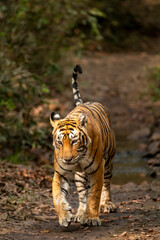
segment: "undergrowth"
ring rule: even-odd
[[[151,96],[153,101],[157,101],[160,100],[160,66],[155,66],[157,67],[154,67],[150,69],[149,70],[148,79],[149,89],[149,93]]]
[[[63,78],[63,70],[72,64],[72,57],[76,55],[80,57],[87,50],[97,51],[105,49],[113,49],[129,47],[133,49],[137,49],[139,44],[143,44],[144,38],[148,36],[158,36],[160,29],[160,5],[149,5],[142,1],[134,1],[130,0],[120,1],[117,0],[105,1],[90,0],[74,1],[69,0],[57,1],[48,0],[47,2],[40,0],[11,0],[11,1],[0,1],[0,98],[0,158],[11,159],[15,162],[22,161],[23,158],[32,159],[31,149],[38,148],[49,149],[50,133],[49,127],[41,127],[38,125],[39,121],[49,124],[49,116],[44,116],[40,119],[35,119],[31,113],[32,109],[43,104],[45,97],[51,97],[50,89],[52,89],[52,97],[58,93],[64,93],[65,89],[68,85],[68,80]],[[151,88],[155,99],[159,98],[159,70],[156,70],[155,75],[157,77],[154,84]]]

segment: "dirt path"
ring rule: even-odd
[[[102,222],[102,226],[98,227],[84,227],[72,222],[68,229],[64,229],[59,226],[57,215],[52,205],[51,182],[51,170],[46,168],[31,167],[2,163],[1,166],[1,183],[0,211],[1,213],[0,218],[1,222],[0,227],[0,239],[7,240],[20,240],[39,239],[43,240],[60,239],[109,239],[128,239],[132,240],[139,239],[143,240],[145,239],[160,240],[160,182],[154,182],[151,184],[144,182],[140,185],[136,185],[133,183],[129,183],[121,186],[115,185],[112,186],[112,190],[113,200],[118,207],[118,212],[109,214],[100,215]],[[78,196],[74,184],[71,189],[71,193],[69,199],[73,208],[73,213],[75,213],[78,205]]]
[[[103,240],[118,239],[142,240],[147,239],[156,240],[160,240],[160,182],[155,180],[151,183],[144,182],[139,185],[132,183],[128,183],[124,185],[112,185],[113,200],[118,207],[118,212],[100,216],[102,221],[102,227],[83,227],[78,224],[72,223],[68,229],[63,229],[59,227],[57,215],[52,205],[51,182],[53,174],[53,167],[44,167],[16,165],[0,162],[0,229],[0,239],[7,240],[22,239],[20,240],[39,239],[43,240],[60,239],[99,239]],[[110,110],[114,129],[118,138],[123,135],[128,136],[137,129],[153,125],[153,104],[151,100],[143,94],[147,88],[146,73],[146,69],[151,66],[159,63],[159,55],[140,54],[95,54],[91,56],[87,56],[80,60],[74,60],[82,65],[84,74],[81,78],[79,85],[82,97],[86,101],[99,101],[106,105]],[[64,107],[61,112],[62,116],[72,109],[74,105],[72,101],[72,91],[67,89],[64,95],[60,100]],[[70,198],[74,214],[78,204],[76,188],[72,186]],[[66,76],[70,79],[70,72],[66,72]]]
[[[36,239],[46,240],[55,239],[123,239],[151,239],[160,240],[160,182],[154,182],[151,184],[144,182],[140,185],[136,185],[133,183],[129,183],[121,186],[115,185],[112,186],[112,190],[113,200],[118,207],[118,212],[104,215],[100,215],[102,222],[102,227],[83,227],[78,224],[72,223],[68,229],[62,229],[59,225],[57,215],[52,205],[51,182],[51,176],[52,170],[45,168],[31,167],[2,163],[1,166],[1,187],[0,210],[1,213],[0,218],[1,222],[0,227],[0,239],[7,240],[15,240],[19,239],[23,240]],[[78,196],[74,184],[71,189],[71,193],[69,199],[73,208],[73,213],[75,213],[78,205]]]
[[[101,53],[97,54],[91,54],[81,59],[75,59],[74,63],[79,63],[83,69],[83,74],[79,76],[79,86],[82,98],[85,101],[97,101],[106,105],[109,109],[111,114],[113,127],[117,134],[128,135],[137,128],[147,125],[152,122],[153,118],[152,115],[153,103],[146,93],[148,89],[147,75],[150,68],[159,64],[160,59],[158,54],[156,55],[152,55],[142,52],[144,53],[114,54],[105,54]],[[61,112],[64,117],[74,106],[72,99],[72,92],[70,88],[65,94],[61,101],[63,104],[67,97],[68,103],[65,108],[65,112]],[[67,68],[67,78],[70,79],[71,72]],[[146,110],[148,114],[146,119]]]

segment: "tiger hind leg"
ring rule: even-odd
[[[104,172],[104,179],[102,191],[100,205],[100,212],[103,213],[115,212],[117,209],[117,208],[113,202],[112,203],[111,199],[110,184],[112,176],[112,163],[110,166],[106,166]]]
[[[83,173],[77,172],[79,173],[75,173],[75,183],[77,187],[77,189],[79,196],[79,207],[76,215],[74,219],[75,222],[80,222],[81,218],[83,217],[84,213],[86,210],[87,200],[88,190],[87,185],[88,187],[88,179],[86,173],[82,172]]]

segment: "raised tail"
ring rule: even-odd
[[[74,99],[76,106],[77,106],[82,103],[84,102],[82,101],[78,87],[77,80],[76,82],[78,73],[80,73],[81,75],[82,71],[82,67],[81,69],[80,65],[76,65],[74,68],[74,71],[72,75],[72,87],[73,91]]]

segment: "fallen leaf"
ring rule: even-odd
[[[121,234],[119,235],[122,237],[123,237],[127,235],[127,232],[125,231]]]
[[[0,220],[6,220],[8,216],[8,214],[6,213],[1,213],[0,216]]]
[[[52,231],[48,230],[43,230],[45,231],[41,231],[41,233],[50,233]]]

